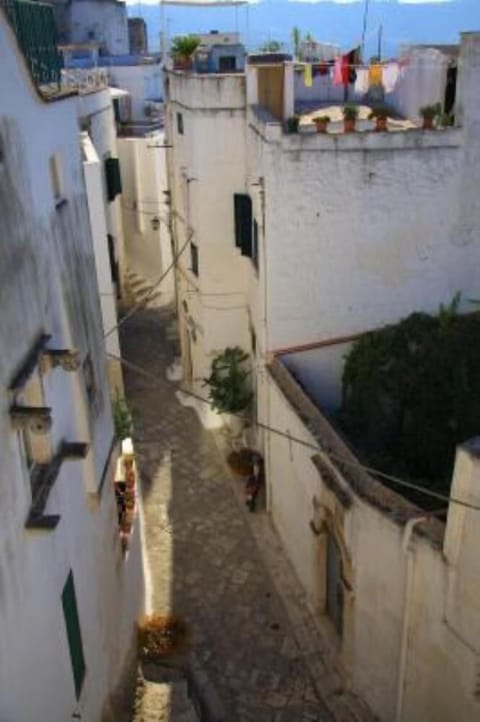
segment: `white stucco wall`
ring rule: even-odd
[[[403,52],[401,56],[403,64],[395,87],[391,93],[386,94],[385,101],[390,104],[402,115],[409,118],[420,118],[419,109],[424,106],[439,103],[443,106],[445,95],[447,70],[450,58],[438,50],[431,48],[412,48]]]
[[[345,684],[363,697],[382,722],[449,722],[453,719],[474,722],[478,717],[478,664],[480,648],[480,609],[476,591],[479,581],[478,564],[472,565],[478,545],[477,512],[450,504],[444,546],[414,531],[407,552],[404,544],[405,524],[357,495],[345,477],[338,473],[339,486],[349,492],[353,503],[350,508],[334,511],[334,496],[311,461],[315,450],[270,433],[267,446],[267,488],[271,516],[319,623],[327,639],[332,637],[332,628],[318,592],[327,572],[318,551],[322,536],[313,534],[310,522],[316,518],[316,509],[329,508],[342,535],[352,571],[352,590],[345,602],[343,639],[338,638],[337,665]],[[275,428],[315,447],[315,439],[269,373],[267,381],[269,419]],[[464,455],[462,465],[457,464],[452,496],[478,505],[478,459],[474,450],[472,455]],[[405,676],[401,685],[400,662],[409,554],[411,566],[411,582],[409,594]],[[338,436],[333,447],[335,454],[346,455]],[[400,686],[403,692],[400,716],[396,717]],[[332,449],[332,439],[329,435],[328,444]]]
[[[352,334],[396,320],[415,310],[437,311],[440,303],[448,302],[459,289],[465,298],[472,297],[478,284],[475,269],[479,242],[474,229],[480,227],[480,216],[473,198],[464,198],[461,183],[467,172],[464,161],[464,131],[457,129],[427,133],[417,130],[393,134],[358,133],[354,135],[333,137],[273,135],[275,127],[253,119],[249,138],[249,154],[258,154],[258,131],[270,134],[262,154],[266,199],[266,265],[268,272],[269,345],[271,350]],[[475,187],[477,170],[472,164],[468,169],[469,187]],[[470,135],[470,153],[478,142]],[[471,219],[468,227],[461,221],[466,215]]]
[[[196,341],[191,344],[193,367],[193,389],[203,396],[208,395],[202,381],[209,373],[212,358],[228,346],[239,346],[249,352],[250,340],[246,295],[248,270],[251,265],[250,259],[242,258],[235,244],[234,230],[233,195],[246,191],[245,117],[245,76],[213,75],[201,76],[171,72],[169,76],[170,86],[170,99],[168,111],[168,137],[173,149],[169,159],[172,205],[179,249],[189,237],[199,247],[199,278],[192,275],[189,247],[180,258],[179,288],[179,310],[185,299],[190,311],[180,313],[183,335],[186,331],[187,316],[191,316],[196,327]],[[177,112],[182,114],[184,133],[180,134],[177,128]],[[208,407],[202,406],[203,413],[207,416]]]
[[[71,43],[77,43],[96,42],[101,43],[107,54],[114,55],[129,54],[129,45],[127,11],[125,3],[114,0],[101,1],[93,0],[81,0],[76,2],[72,2],[69,9],[70,17],[70,23]]]
[[[83,175],[75,98],[43,103],[34,91],[12,34],[0,12],[0,44],[2,48],[0,84],[5,93],[0,112],[0,140],[3,154],[0,166],[1,285],[4,311],[0,317],[0,381],[4,392],[0,396],[0,455],[2,459],[0,490],[0,625],[3,634],[0,649],[0,719],[10,720],[63,722],[77,712],[85,722],[98,722],[125,670],[134,639],[134,622],[143,605],[143,575],[138,538],[134,540],[130,556],[122,559],[111,474],[107,472],[103,490],[98,490],[113,437],[113,430],[93,247]],[[59,367],[43,375],[45,403],[52,408],[53,425],[49,436],[55,451],[61,439],[90,443],[91,448],[86,460],[64,461],[48,498],[45,513],[61,515],[58,526],[49,532],[24,529],[31,503],[31,486],[17,432],[12,427],[6,390],[40,330],[51,335],[51,348],[77,348],[82,360],[91,353],[97,387],[95,409],[88,405],[82,371],[66,373]],[[61,595],[69,570],[73,571],[87,672],[80,697],[76,702],[61,599]],[[48,163],[56,152],[61,157],[65,201],[56,208]]]
[[[163,72],[160,63],[140,63],[136,65],[126,66],[121,66],[113,65],[108,67],[108,72],[112,85],[127,91],[130,95],[131,103],[131,121],[145,121],[148,117],[145,112],[145,105],[147,100],[163,100],[164,96],[163,79]]]
[[[166,166],[165,131],[158,131],[145,137],[118,138],[119,156],[122,170],[123,192],[123,220],[125,240],[126,265],[148,281],[155,283],[172,263],[172,255],[169,222],[168,188]],[[171,303],[174,298],[174,273],[168,273],[159,287],[162,305]],[[160,225],[158,229],[151,228],[153,218],[159,219]]]

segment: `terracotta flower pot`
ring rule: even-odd
[[[316,128],[316,132],[319,133],[327,133],[328,121],[322,120],[316,120],[314,121]]]
[[[355,132],[356,124],[356,119],[344,119],[344,133],[350,133]]]
[[[135,486],[136,479],[134,470],[132,469],[126,471],[125,477],[126,487],[128,489],[133,489]]]
[[[386,132],[388,128],[387,127],[387,118],[383,117],[376,117],[376,124],[375,131],[378,132]]]
[[[423,129],[425,129],[432,130],[434,127],[433,123],[435,118],[431,117],[424,117],[423,120]]]
[[[174,59],[174,69],[179,70],[191,70],[193,66],[192,58],[183,56]]]

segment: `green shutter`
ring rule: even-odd
[[[62,593],[62,602],[67,635],[73,674],[77,700],[79,697],[86,671],[78,612],[72,571],[70,570],[67,580]]]
[[[253,219],[252,210],[252,202],[250,196],[245,194],[234,194],[234,213],[235,235],[235,245],[241,249],[242,255],[252,257],[252,223]]]
[[[111,157],[106,159],[105,160],[105,169],[107,192],[107,197],[109,202],[113,201],[122,190],[119,159]]]

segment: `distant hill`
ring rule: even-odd
[[[284,43],[286,51],[290,49],[290,35],[293,25],[298,26],[303,33],[310,32],[316,39],[336,43],[347,49],[355,45],[361,37],[364,8],[363,0],[348,2],[315,1],[299,2],[288,0],[262,0],[248,7],[248,25],[246,8],[193,8],[168,6],[165,10],[170,36],[193,32],[207,32],[212,29],[234,31],[238,20],[238,29],[243,35],[249,48],[254,49],[271,38]],[[370,0],[368,20],[366,52],[367,57],[376,53],[378,26],[383,24],[383,37],[382,48],[384,56],[394,56],[397,52],[399,45],[407,43],[458,43],[459,32],[469,30],[480,30],[480,0],[455,0],[439,2],[420,2],[416,0]],[[129,6],[129,15],[144,17],[148,24],[151,50],[159,48],[160,13],[158,4],[154,5],[133,4]]]

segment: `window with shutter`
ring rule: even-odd
[[[105,159],[105,170],[107,193],[107,198],[110,203],[122,192],[122,190],[119,159],[111,157]]]
[[[242,254],[252,258],[252,223],[253,219],[252,212],[252,202],[250,197],[246,194],[234,194],[234,212],[235,234],[235,245],[241,249]]]
[[[258,224],[255,218],[253,221],[253,231],[252,248],[252,252],[251,257],[254,264],[257,270],[259,265],[258,244]]]
[[[78,700],[81,691],[86,671],[78,612],[72,571],[70,570],[67,580],[62,593],[62,603],[67,635],[76,695]]]

